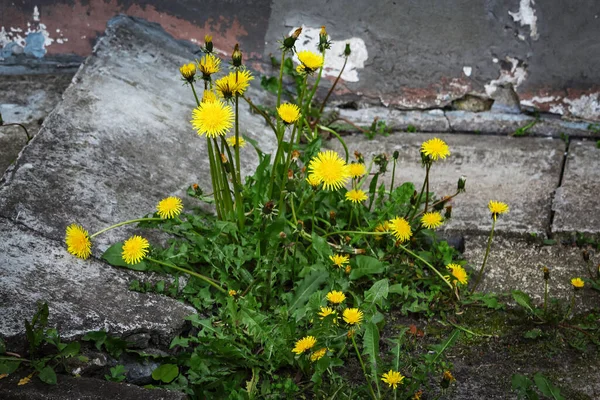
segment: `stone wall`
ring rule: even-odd
[[[600,121],[600,1],[582,0],[576,2],[521,0],[390,0],[358,1],[336,0],[275,1],[261,0],[14,0],[0,0],[0,74],[25,63],[25,59],[53,60],[67,54],[88,56],[97,37],[102,33],[109,18],[119,13],[138,16],[160,24],[177,38],[201,43],[205,34],[213,34],[216,46],[228,54],[236,42],[240,43],[247,57],[257,70],[266,70],[270,53],[277,54],[279,38],[304,24],[305,42],[316,39],[320,25],[326,25],[334,44],[326,75],[333,80],[341,65],[340,48],[347,42],[351,42],[353,53],[338,93],[338,99],[355,100],[405,109],[445,108],[468,93],[491,99],[497,87],[512,84],[519,96],[521,105],[569,117]]]

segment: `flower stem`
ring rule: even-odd
[[[440,272],[431,264],[407,248],[400,244],[398,244],[398,246],[409,254],[411,255],[425,264],[437,274],[442,280],[445,284],[451,288],[449,289],[453,289],[452,285],[448,282]]]
[[[493,218],[493,221],[492,226],[488,240],[486,251],[482,265],[480,269],[478,277],[476,282],[471,292],[471,294],[473,294],[477,288],[480,282],[487,262],[492,242],[493,238],[495,225],[496,221],[496,218]]]
[[[241,97],[250,105],[253,110],[261,115],[264,119],[266,123],[270,126],[277,137],[278,137],[278,131],[276,127],[273,124],[270,117],[263,111],[259,108],[248,98],[243,95]]]
[[[349,152],[347,146],[344,141],[338,133],[331,129],[327,127],[320,125],[317,127],[322,130],[326,131],[330,133],[336,137],[343,147],[345,152],[345,160],[347,164],[349,157]]]
[[[183,272],[203,280],[211,285],[223,293],[227,293],[226,290],[221,287],[211,279],[203,275],[187,269],[165,262],[148,257],[146,257],[147,260],[164,266],[172,268],[181,272]]]
[[[148,221],[165,221],[161,218],[138,218],[140,219],[135,219],[129,220],[122,222],[116,224],[103,229],[91,235],[90,236],[90,240],[91,239],[109,230],[122,226],[129,224]]]
[[[236,142],[235,149],[235,160],[236,164],[235,169],[232,174],[236,177],[233,183],[236,203],[236,207],[238,216],[238,226],[240,229],[244,227],[245,221],[243,202],[242,196],[240,191],[242,186],[241,177],[240,147],[239,145],[240,141],[239,122],[239,95],[236,94],[235,103],[235,136]]]
[[[374,400],[377,400],[377,396],[375,394],[370,380],[366,371],[366,368],[359,351],[355,340],[355,333],[354,333],[351,338],[354,348],[361,366],[363,371],[364,376],[367,382],[369,389],[371,395]]]
[[[411,222],[414,218],[416,213],[419,208],[423,193],[425,189],[428,179],[430,164],[428,163],[426,167],[426,174],[421,190],[417,199],[416,203],[413,208],[411,217],[409,218]],[[406,219],[411,212],[411,211],[409,210],[405,216]]]
[[[392,178],[391,180],[389,197],[391,201],[394,184],[395,178],[395,174],[397,162],[397,159],[394,158],[392,174]]]
[[[429,173],[431,166],[431,164],[428,164],[426,171],[426,179],[425,204],[424,213],[427,213],[428,209],[429,193]]]
[[[548,295],[548,280],[546,279],[544,279],[545,284],[544,295],[544,312],[546,315],[547,311]]]
[[[223,203],[221,199],[221,190],[219,185],[219,181],[217,173],[217,169],[215,165],[215,156],[211,141],[207,136],[207,146],[209,157],[210,168],[211,180],[213,191],[213,195],[218,218],[223,221],[223,210],[222,212]]]

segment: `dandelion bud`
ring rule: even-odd
[[[414,190],[412,195],[410,199],[410,202],[411,206],[415,206],[417,202],[418,198],[418,194],[416,190]]]
[[[349,243],[351,241],[351,237],[347,235],[346,234],[345,238],[344,238],[347,243]]]
[[[298,160],[300,156],[300,152],[297,150],[293,150],[291,154],[291,160],[295,162],[296,161]]]
[[[350,45],[349,43],[346,43],[344,51],[344,56],[346,57],[350,56],[351,52]]]
[[[451,200],[451,197],[449,196],[443,196],[441,200],[434,205],[433,208],[436,211],[441,211],[445,206],[447,202]]]
[[[398,151],[394,151],[393,155],[393,159],[396,160],[399,158],[399,153]]]
[[[181,74],[184,80],[185,80],[190,83],[194,81],[194,77],[196,73],[196,65],[193,63],[187,63],[189,64],[185,64],[179,68]]]
[[[354,329],[350,329],[347,334],[347,338],[350,339],[354,336],[355,333]]]
[[[355,157],[358,162],[363,163],[364,163],[364,156],[359,151],[355,151],[354,154]]]
[[[232,63],[233,67],[238,68],[242,66],[242,53],[239,48],[239,44],[237,42],[232,53]]]
[[[302,28],[297,28],[292,34],[291,36],[287,37],[284,38],[283,43],[282,50],[287,51],[285,50],[293,52],[295,48],[295,43],[297,40],[302,31]]]
[[[447,207],[446,205],[444,217],[446,219],[450,219],[452,214],[452,207],[453,206],[449,205]]]
[[[228,291],[229,296],[231,297],[235,297],[237,295],[237,291],[232,289]]]
[[[326,49],[330,49],[331,42],[328,39],[328,35],[325,26],[322,26],[321,29],[319,36],[319,41],[318,48],[320,52],[324,52]]]
[[[225,154],[222,153],[220,154],[222,163],[224,164],[228,163],[228,161],[225,155]]]
[[[208,53],[212,53],[213,49],[212,35],[205,35],[205,52]]]
[[[446,370],[443,375],[442,380],[440,383],[440,385],[443,389],[447,389],[454,380],[455,382],[455,378],[452,375],[450,371]]]
[[[465,176],[461,176],[458,181],[457,188],[457,192],[460,193],[465,192],[465,188],[466,178]]]
[[[192,188],[196,191],[198,190],[199,186],[197,183],[193,183],[195,184],[192,184]]]
[[[351,266],[349,265],[348,264],[345,268],[345,272],[346,274],[350,274],[351,270]]]
[[[284,239],[287,238],[287,234],[286,233],[282,231],[282,232],[279,233],[279,235],[280,239]]]
[[[329,216],[329,217],[331,224],[335,224],[336,218],[336,212],[334,211],[330,211]]]
[[[304,222],[301,220],[299,220],[297,224],[297,230],[300,231],[304,230]]]
[[[550,278],[550,272],[549,270],[545,265],[542,270],[543,270],[543,276],[544,280],[548,281]]]
[[[358,255],[362,254],[366,254],[366,249],[355,249],[354,252],[354,254]]]

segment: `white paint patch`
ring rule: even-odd
[[[541,104],[552,102],[559,100],[560,100],[560,97],[549,96],[541,97],[535,96],[528,100],[521,100],[520,102],[522,105],[534,107]]]
[[[40,22],[40,14],[37,6],[35,6],[32,15],[33,24],[28,21],[26,30],[19,27],[9,27],[7,32],[3,25],[0,29],[0,47],[2,47],[9,43],[13,42],[22,47],[25,47],[27,35],[31,33],[42,33],[45,39],[44,43],[45,47],[51,45],[55,40],[50,35],[45,24]],[[67,41],[67,39],[63,37],[61,42]],[[60,32],[58,28],[56,32]],[[61,32],[60,37],[63,36]]]
[[[505,59],[512,64],[510,71],[502,69],[499,78],[491,81],[489,84],[484,85],[485,89],[487,95],[490,96],[494,93],[499,85],[509,83],[513,84],[515,90],[520,84],[524,82],[527,76],[527,72],[525,68],[518,66],[519,60],[508,55]]]
[[[563,106],[564,105],[552,105],[549,109],[550,112],[556,114],[563,115],[565,114],[565,110]]]
[[[515,12],[508,11],[509,15],[513,18],[514,21],[520,23],[521,26],[530,26],[530,35],[532,39],[537,40],[539,36],[537,28],[537,17],[534,10],[535,0],[520,0],[519,10]]]
[[[584,95],[580,97],[575,99],[571,99],[565,98],[564,103],[568,104],[568,109],[569,113],[578,117],[586,119],[598,119],[600,115],[600,94],[591,94],[589,95]]]
[[[363,69],[365,62],[368,58],[367,48],[363,39],[357,37],[353,37],[348,39],[335,40],[331,40],[331,47],[326,53],[323,75],[337,77],[339,74],[344,63],[345,58],[343,54],[346,43],[350,43],[351,54],[348,58],[348,62],[340,79],[350,82],[359,82],[358,69]],[[318,48],[320,28],[313,28],[302,25],[302,33],[296,43],[296,47],[297,51],[308,50],[318,53]],[[289,33],[290,36],[296,29],[292,29]],[[297,57],[295,55],[293,60],[298,63]]]
[[[463,73],[468,77],[470,77],[472,73],[472,67],[468,66],[464,66],[463,69]]]

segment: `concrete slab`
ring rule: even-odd
[[[37,134],[43,121],[62,98],[62,94],[71,81],[73,73],[56,73],[54,74],[19,75],[0,75],[0,112],[5,123],[20,123],[24,125],[32,136]],[[0,127],[0,175],[2,175],[8,166],[16,160],[18,154],[27,142],[25,133],[20,127]]]
[[[458,179],[462,175],[467,177],[466,192],[453,199],[453,218],[444,229],[465,232],[488,232],[492,222],[487,205],[490,199],[506,202],[510,207],[510,213],[500,218],[496,226],[498,232],[521,235],[531,233],[545,235],[549,227],[552,195],[559,182],[562,160],[565,144],[558,139],[520,138],[479,135],[395,133],[387,137],[378,137],[370,141],[362,135],[353,135],[345,137],[350,153],[359,150],[369,162],[375,154],[385,152],[391,156],[395,150],[399,151],[399,162],[396,175],[396,186],[407,181],[413,182],[419,191],[426,173],[421,166],[420,146],[426,140],[436,137],[443,139],[449,145],[451,154],[446,160],[437,162],[432,167],[430,189],[439,197],[455,193]],[[383,180],[388,188],[391,177],[391,165]],[[342,151],[338,141],[331,141],[328,145],[337,150]]]
[[[19,379],[23,378],[26,374],[14,375],[0,381],[0,398],[16,400],[102,400],[106,399],[119,400],[136,400],[140,399],[151,400],[183,400],[188,397],[183,393],[161,389],[146,389],[130,384],[120,383],[88,378],[75,378],[67,376],[59,376],[57,385],[53,386],[42,383],[37,377],[33,378],[29,384],[21,386],[17,386]]]
[[[544,286],[542,267],[546,266],[550,271],[551,275],[549,283],[549,297],[554,297],[568,302],[573,291],[570,281],[574,277],[589,278],[587,267],[580,248],[560,245],[545,246],[533,243],[524,239],[498,236],[494,238],[484,275],[478,289],[485,292],[498,293],[509,293],[513,290],[520,290],[530,295],[534,303],[538,305],[543,304]],[[487,244],[487,235],[467,235],[464,256],[468,260],[468,264],[475,272],[471,279],[475,279],[483,261]],[[600,293],[586,287],[576,295],[576,312],[597,308],[600,303]],[[590,261],[593,270],[600,262],[600,254],[592,254]]]
[[[168,297],[153,294],[132,292],[128,288],[130,281],[144,275],[114,268],[92,259],[80,260],[67,253],[60,244],[28,229],[0,217],[0,305],[0,335],[10,343],[25,334],[24,321],[31,319],[36,310],[36,301],[48,301],[50,313],[49,323],[57,328],[62,337],[67,340],[81,337],[89,331],[104,330],[112,334],[124,337],[133,334],[146,334],[147,341],[140,347],[168,346],[173,337],[180,333],[184,325],[184,318],[194,313],[194,309]]]
[[[169,195],[183,195],[188,186],[196,182],[210,193],[210,179],[205,139],[198,136],[189,123],[195,103],[190,89],[181,83],[178,66],[195,58],[192,46],[175,40],[156,25],[126,17],[117,17],[110,23],[106,36],[99,41],[93,54],[82,66],[74,78],[74,84],[65,91],[63,103],[47,118],[42,129],[12,168],[7,171],[0,192],[0,215],[19,222],[51,238],[63,241],[65,226],[76,221],[92,232],[114,223],[154,212],[157,201]],[[260,116],[250,114],[248,106],[240,106],[243,133],[255,138],[263,150],[272,153],[274,145],[273,134],[266,133],[266,127]],[[109,243],[124,239],[130,230],[124,229],[103,235],[95,242],[94,255],[100,255]],[[256,152],[250,145],[242,150],[242,164],[250,170],[257,164]]]
[[[584,141],[574,141],[570,144],[561,186],[557,189],[553,204],[554,216],[552,231],[558,234],[577,232],[598,236],[600,232],[600,207],[599,203],[600,193],[600,150],[596,142]]]
[[[375,118],[386,123],[387,127],[395,131],[405,131],[411,127],[420,132],[442,132],[450,130],[450,126],[442,110],[420,111],[403,111],[389,108],[377,107],[369,107],[356,110],[348,109],[342,109],[328,110],[337,112],[341,118],[347,119],[360,126],[370,127]]]

